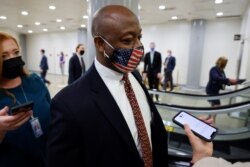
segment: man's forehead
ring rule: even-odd
[[[137,18],[135,17],[137,16],[131,15],[125,15],[118,13],[111,13],[108,17],[104,18],[103,19],[103,25],[108,26],[112,28],[120,27],[122,28],[124,26],[134,25],[138,25],[139,27],[139,22]],[[104,26],[103,28],[105,28]]]

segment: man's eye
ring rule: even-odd
[[[126,44],[130,44],[134,41],[131,39],[126,39],[122,41],[124,42],[122,43]]]
[[[139,37],[138,35],[138,39],[141,40],[142,36],[141,34]]]

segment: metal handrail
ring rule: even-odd
[[[232,112],[245,110],[250,109],[250,101],[244,101],[246,102],[241,102],[228,105],[221,106],[215,107],[195,107],[185,106],[175,105],[171,104],[171,105],[159,103],[155,102],[156,107],[158,108],[167,109],[173,111],[179,112],[180,110],[184,110],[191,113],[200,114],[211,114],[226,113],[230,113]]]
[[[185,93],[175,92],[163,91],[159,91],[152,89],[153,90],[149,89],[148,92],[151,94],[163,95],[170,94],[171,96],[184,97],[188,97],[193,99],[206,100],[210,100],[219,99],[228,98],[236,96],[239,96],[246,93],[250,93],[250,86],[249,86],[233,91],[222,93],[218,95],[205,95],[195,94]]]

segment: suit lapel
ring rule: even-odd
[[[135,143],[131,134],[128,126],[116,102],[103,81],[96,70],[93,64],[89,72],[91,72],[91,84],[92,92],[91,97],[95,102],[98,107],[103,114],[112,125],[117,133],[131,149],[134,154],[138,156],[139,156]]]
[[[76,68],[81,68],[81,66],[79,58],[76,53],[75,55],[75,60],[77,64],[78,67]]]

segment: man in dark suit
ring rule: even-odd
[[[41,53],[42,57],[40,62],[41,76],[41,77],[45,84],[46,83],[50,85],[51,83],[50,81],[46,79],[47,70],[49,69],[48,64],[47,58],[45,54],[45,50],[43,49],[41,49]]]
[[[176,60],[174,56],[172,55],[172,51],[170,50],[168,50],[167,53],[168,56],[166,58],[164,62],[164,79],[163,90],[167,90],[166,89],[168,85],[170,91],[174,90],[173,89],[173,79],[172,74],[176,64]]]
[[[162,62],[161,53],[155,51],[155,44],[156,43],[152,42],[150,44],[150,52],[146,53],[144,60],[144,75],[146,75],[148,79],[149,88],[151,89],[155,89],[159,90],[159,82],[161,75],[161,66]],[[158,101],[158,95],[156,95],[156,101]]]
[[[69,64],[69,71],[68,84],[70,84],[74,82],[76,80],[83,74],[85,73],[85,64],[83,58],[84,52],[85,54],[85,49],[83,44],[78,44],[76,48],[76,53],[73,53],[73,55],[70,59]]]
[[[67,167],[151,167],[164,167],[168,166],[167,147],[167,135],[161,118],[147,90],[140,80],[131,72],[135,69],[144,53],[143,47],[140,41],[141,35],[141,28],[137,16],[124,6],[113,5],[100,8],[93,17],[92,26],[92,33],[94,40],[96,51],[96,57],[94,63],[84,76],[62,90],[52,99],[52,115],[51,128],[48,145],[48,167],[55,167],[60,166]],[[133,102],[138,103],[143,119],[143,125],[146,129],[146,136],[140,137],[141,131],[139,131],[136,121],[133,105],[128,97],[125,85],[125,76],[128,76],[133,90],[136,97]],[[147,143],[147,156],[145,156],[145,143]],[[143,139],[147,140],[147,142],[142,142]]]

